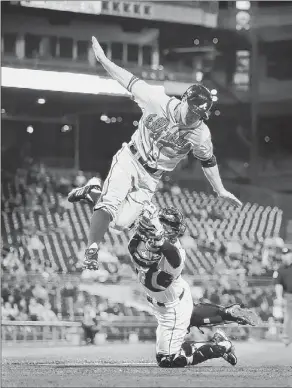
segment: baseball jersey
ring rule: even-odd
[[[192,150],[195,157],[203,161],[210,159],[213,154],[213,149],[210,132],[208,127],[203,121],[199,121],[193,128],[188,128],[180,127],[175,118],[175,111],[181,102],[180,100],[174,97],[169,97],[163,92],[141,80],[133,76],[127,88],[133,95],[135,100],[140,107],[143,113],[138,125],[138,129],[134,133],[131,139],[142,157],[147,162],[150,167],[167,171],[172,171],[181,160]]]
[[[133,264],[139,280],[147,295],[159,302],[164,303],[170,303],[178,299],[184,289],[185,283],[181,276],[181,273],[184,266],[186,255],[178,239],[173,245],[175,246],[177,253],[180,257],[179,264],[175,269],[162,253],[153,253],[146,249],[145,242],[136,234],[131,240],[129,244],[129,250],[131,254]],[[154,256],[157,260],[150,264],[146,260]]]

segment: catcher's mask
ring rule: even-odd
[[[187,89],[182,96],[182,101],[187,101],[188,106],[189,110],[199,116],[203,120],[208,120],[210,115],[210,110],[213,104],[212,96],[210,91],[204,86],[200,84],[194,84]]]
[[[181,212],[177,209],[173,207],[171,207],[160,210],[159,215],[159,220],[163,226],[163,227],[165,231],[165,237],[169,238],[170,240],[174,240],[181,236],[185,233],[186,227],[186,225],[184,221],[184,217]]]

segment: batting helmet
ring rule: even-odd
[[[181,212],[177,209],[173,207],[171,207],[160,210],[159,215],[159,220],[163,226],[164,228],[166,237],[170,238],[171,239],[175,239],[183,235],[186,229],[186,225],[184,221],[184,217]]]
[[[210,117],[210,110],[212,106],[213,102],[211,92],[204,86],[200,84],[194,84],[187,89],[182,96],[182,100],[187,102],[190,110],[200,116],[201,119],[206,120]]]

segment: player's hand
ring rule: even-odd
[[[103,49],[102,48],[97,39],[93,36],[92,37],[92,46],[96,59],[101,62],[106,56]]]
[[[226,190],[224,190],[218,193],[218,197],[221,198],[225,201],[226,201],[232,205],[238,208],[242,206],[242,202],[236,198],[233,194]]]
[[[138,222],[138,232],[142,234],[147,239],[159,240],[163,237],[164,233],[163,227],[157,223],[143,217],[140,217],[139,221]]]

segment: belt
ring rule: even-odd
[[[157,302],[159,301],[154,302],[153,298],[152,298],[149,296],[147,296],[147,301],[153,304],[155,304],[160,307],[166,307],[166,304],[161,302]],[[185,290],[183,290],[178,299],[181,300],[183,298]]]
[[[152,174],[154,174],[160,171],[162,174],[162,171],[161,170],[150,167],[143,159],[140,155],[136,147],[133,143],[129,143],[129,148],[131,152],[134,156],[138,156],[138,162],[143,166],[146,171]]]

